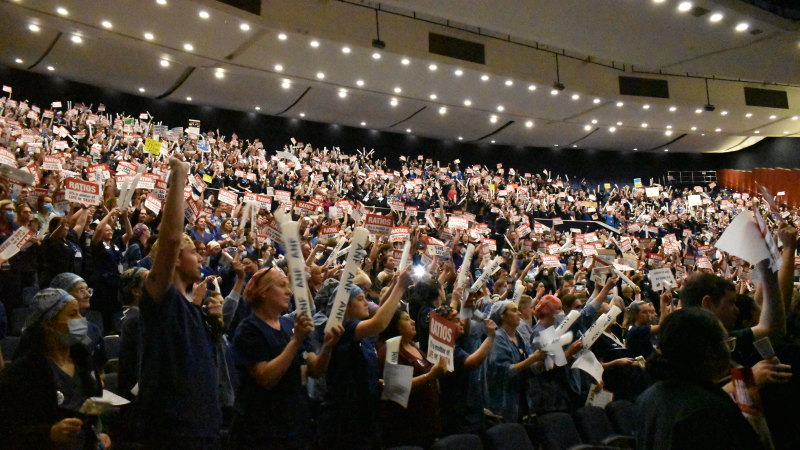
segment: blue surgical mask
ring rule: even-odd
[[[4,220],[8,223],[15,223],[16,219],[16,215],[15,211],[11,210],[7,210],[3,212],[3,216]]]
[[[62,334],[62,341],[67,345],[72,345],[79,343],[86,345],[90,342],[90,338],[88,336],[88,322],[86,318],[82,317],[80,318],[70,319],[67,323],[68,329],[68,333]]]
[[[44,210],[49,214],[52,214],[54,211],[53,205],[49,203],[47,203],[43,205]]]

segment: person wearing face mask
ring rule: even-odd
[[[698,308],[684,308],[669,315],[662,324],[657,352],[647,362],[647,371],[658,381],[639,396],[636,402],[639,411],[636,434],[637,448],[658,450],[665,449],[754,449],[763,448],[756,433],[729,396],[714,383],[729,374],[733,338],[729,337],[721,322],[711,312]]]
[[[54,209],[52,197],[48,196],[42,196],[37,198],[37,212],[35,216],[43,225],[41,228],[39,238],[44,237],[45,232],[49,227],[49,222],[55,217],[59,216]]]
[[[61,289],[67,292],[78,301],[79,307],[82,315],[88,312],[93,291],[81,277],[72,273],[66,272],[55,276],[50,283],[50,287]],[[87,347],[94,362],[97,367],[102,367],[108,360],[104,344],[102,332],[97,324],[88,321],[88,334],[89,340]]]
[[[90,356],[86,347],[88,326],[86,319],[81,316],[78,301],[62,289],[47,288],[35,294],[32,306],[33,311],[29,318],[13,363],[0,374],[0,447],[12,449],[55,448],[79,449],[84,448],[97,448],[97,437],[106,449],[112,444],[107,434],[95,434],[97,421],[80,413],[80,409],[87,398],[102,395],[99,375],[92,363]]]

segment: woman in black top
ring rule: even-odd
[[[87,321],[80,314],[78,302],[68,293],[60,289],[47,288],[41,291],[33,298],[33,312],[29,319],[14,361],[0,376],[0,447],[12,449],[57,448],[97,448],[97,437],[106,448],[111,445],[110,438],[104,434],[97,435],[96,423],[79,411],[87,398],[103,395],[98,376],[84,344],[87,339]]]

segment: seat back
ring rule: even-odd
[[[631,402],[626,400],[615,400],[605,406],[606,413],[616,433],[629,436],[635,435],[637,420],[636,406]]]
[[[119,358],[120,348],[120,335],[109,335],[103,337],[106,354],[109,359],[114,359]]]
[[[482,450],[483,446],[479,437],[473,434],[456,434],[437,439],[431,447],[432,450]]]
[[[20,338],[15,336],[7,336],[0,341],[0,350],[5,361],[11,361],[18,346]]]
[[[104,389],[109,391],[115,394],[119,395],[119,391],[118,374],[116,373],[106,373],[104,376]]]
[[[603,439],[613,434],[613,430],[604,410],[598,407],[590,406],[584,406],[575,411],[574,416],[574,420],[583,442],[595,445],[601,444]]]
[[[105,335],[105,333],[102,314],[98,311],[92,310],[88,310],[84,315],[88,321],[98,326],[101,335]]]
[[[496,425],[487,430],[486,435],[487,443],[490,450],[534,450],[534,447],[524,426],[517,423],[506,423]]]
[[[25,307],[20,308],[16,308],[12,309],[9,315],[9,325],[8,334],[12,336],[20,336],[24,327],[26,321],[33,311],[31,308]]]
[[[542,450],[560,450],[569,448],[582,443],[580,435],[570,415],[563,412],[555,412],[538,416],[535,431],[536,440]]]

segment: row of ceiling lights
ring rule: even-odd
[[[681,1],[677,6],[677,10],[682,13],[688,12],[692,10],[695,6],[691,1]],[[721,22],[724,18],[724,14],[720,12],[714,12],[708,18],[709,22],[715,24]],[[745,21],[739,21],[734,27],[735,32],[742,32],[746,31],[750,28],[750,24]],[[665,0],[653,0],[653,3],[660,4],[665,3]]]

